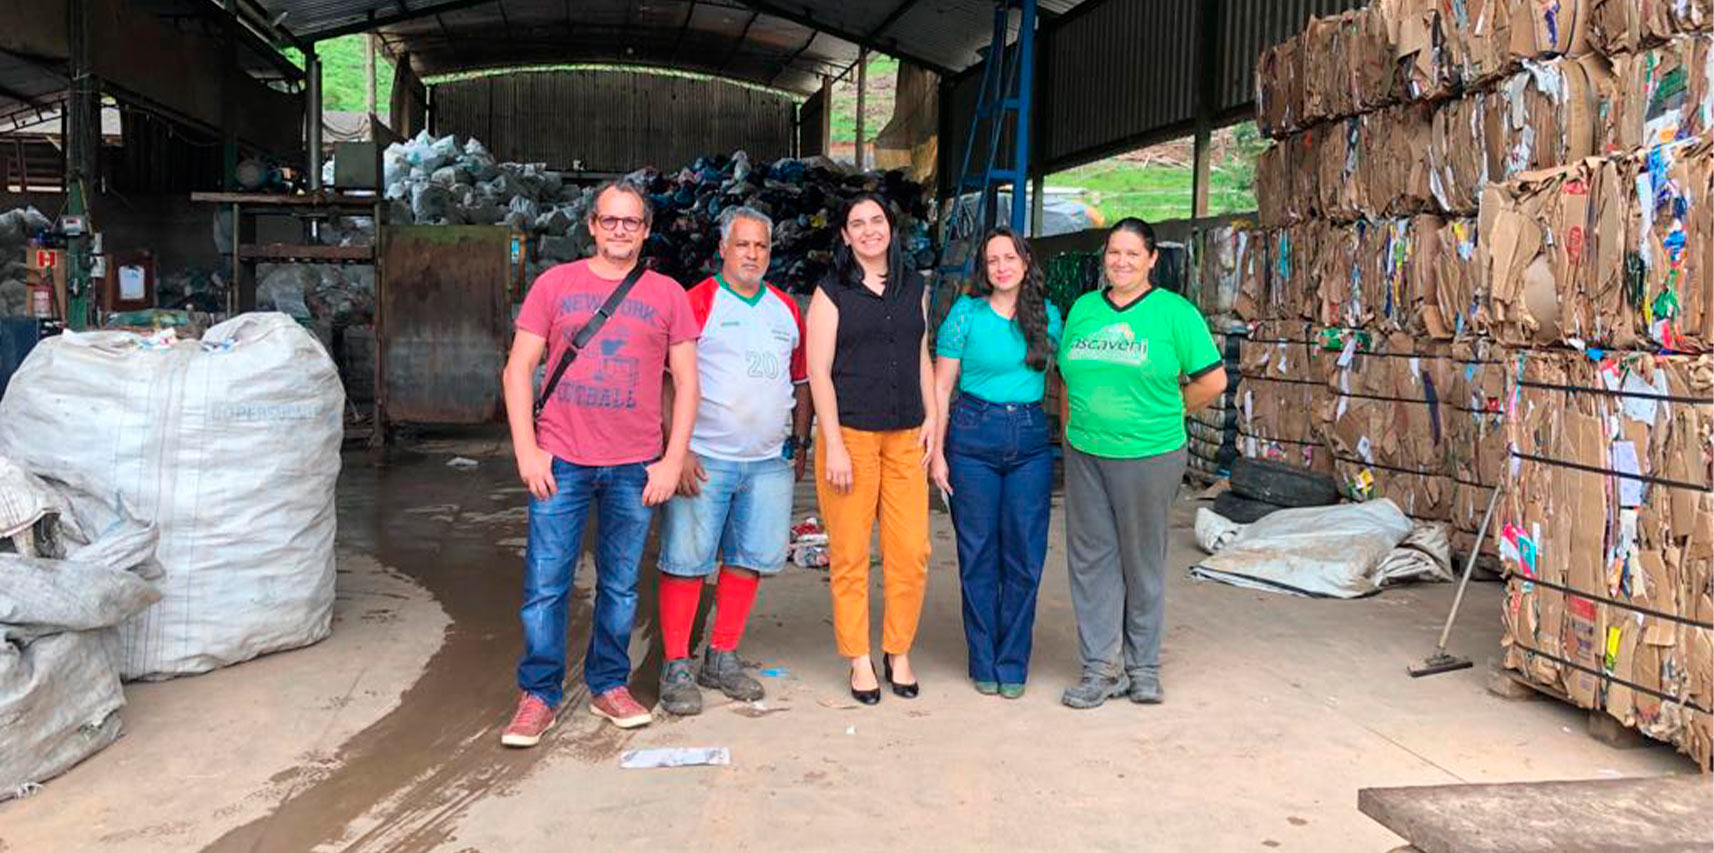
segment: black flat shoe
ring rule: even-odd
[[[881,699],[881,692],[878,685],[875,689],[863,690],[850,686],[850,692],[853,698],[864,705],[877,705]]]
[[[904,684],[894,681],[891,655],[884,655],[884,662],[885,676],[895,694],[903,698],[916,698],[919,693],[919,684],[915,682]]]

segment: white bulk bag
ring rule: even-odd
[[[0,405],[0,451],[32,472],[51,477],[98,501],[109,515],[130,514],[159,528],[162,602],[121,626],[119,670],[127,680],[196,673],[316,642],[329,634],[334,593],[335,487],[340,467],[344,394],[334,365],[315,338],[284,314],[245,314],[209,330],[201,340],[169,341],[120,332],[67,333],[40,343],[15,374]]]

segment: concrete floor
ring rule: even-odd
[[[27,799],[0,805],[0,851],[445,851],[463,853],[558,849],[891,850],[1045,849],[1385,851],[1401,842],[1355,810],[1359,787],[1613,777],[1695,770],[1667,747],[1617,751],[1586,736],[1583,713],[1551,701],[1506,702],[1485,692],[1483,665],[1498,650],[1498,585],[1474,586],[1451,648],[1480,662],[1476,669],[1412,681],[1403,670],[1430,651],[1453,591],[1450,585],[1401,589],[1359,602],[1309,601],[1192,581],[1181,570],[1196,558],[1190,499],[1177,506],[1164,677],[1169,701],[1153,708],[1118,702],[1088,713],[1061,708],[1057,694],[1078,672],[1057,515],[1040,606],[1030,693],[1015,703],[977,695],[967,686],[950,522],[936,513],[930,589],[915,659],[924,695],[864,709],[850,700],[832,646],[825,573],[792,568],[764,587],[742,649],[745,659],[769,670],[767,699],[756,707],[709,696],[705,714],[622,734],[587,714],[578,670],[563,722],[537,750],[502,751],[496,740],[512,706],[524,513],[510,458],[494,439],[426,441],[388,460],[352,454],[340,487],[342,582],[334,636],[320,644],[196,678],[127,687],[126,737]],[[731,767],[619,770],[622,749],[673,746],[729,746]],[[652,703],[659,656],[647,607],[633,643],[638,695]],[[573,611],[574,650],[585,643],[591,571],[583,567]],[[455,453],[482,461],[470,472],[445,467]],[[800,488],[800,515],[813,511],[813,492]]]

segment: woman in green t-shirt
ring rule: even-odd
[[[1053,471],[1051,436],[1041,404],[1062,321],[1056,308],[1047,302],[1044,275],[1024,239],[1001,227],[986,236],[972,294],[956,301],[937,334],[935,382],[939,410],[951,413],[940,421],[930,476],[947,495],[956,534],[969,674],[978,692],[1013,699],[1023,696],[1031,651],[1037,595],[1046,554]],[[949,408],[955,384],[961,395]]]
[[[1168,540],[1168,514],[1186,466],[1185,415],[1211,404],[1226,388],[1224,364],[1200,312],[1180,295],[1153,287],[1150,279],[1157,257],[1154,230],[1142,220],[1127,217],[1114,225],[1107,238],[1103,266],[1106,288],[1080,296],[1069,312],[1057,355],[1066,391],[1062,398],[1062,422],[1066,425],[1064,463],[1067,560],[1083,670],[1081,682],[1063,692],[1062,701],[1073,708],[1093,708],[1121,694],[1140,704],[1160,702],[1159,655],[1165,611],[1164,579]]]

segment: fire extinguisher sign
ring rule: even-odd
[[[49,269],[54,268],[57,264],[58,253],[51,250],[36,250],[36,268]]]

